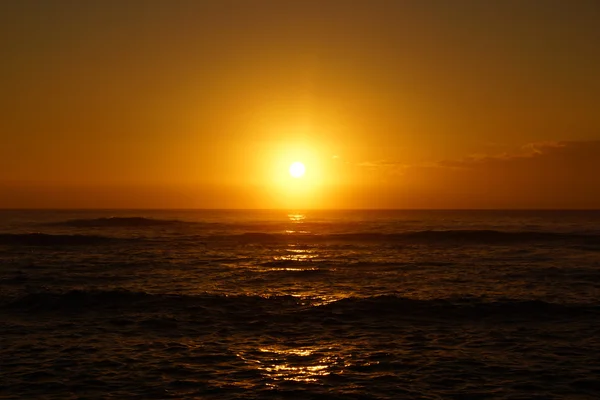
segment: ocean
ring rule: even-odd
[[[600,399],[600,211],[286,211],[0,210],[0,399],[566,399]]]

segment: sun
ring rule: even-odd
[[[292,177],[296,178],[300,178],[304,176],[306,171],[305,165],[301,162],[294,162],[290,165],[289,170],[289,172]]]

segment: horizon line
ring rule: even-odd
[[[70,208],[66,207],[54,208],[32,207],[21,208],[13,207],[0,207],[0,211],[283,211],[287,212],[298,211],[308,212],[309,211],[600,211],[600,208],[143,208],[131,208],[127,207],[111,208],[92,208],[80,207]]]

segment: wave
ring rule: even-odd
[[[58,226],[80,228],[120,227],[143,227],[166,226],[181,225],[186,224],[186,222],[177,220],[168,220],[140,217],[102,217],[104,218],[84,219],[72,219],[64,221],[55,222],[44,224],[48,226]]]
[[[75,312],[80,313],[106,311],[120,314],[153,312],[175,314],[179,312],[196,315],[217,315],[222,318],[231,317],[250,320],[270,316],[284,319],[315,318],[318,322],[331,317],[343,320],[378,319],[388,320],[397,319],[443,319],[477,321],[492,318],[537,320],[542,319],[589,317],[600,318],[600,304],[560,304],[537,300],[468,298],[446,299],[415,299],[391,295],[368,297],[350,297],[323,304],[316,298],[313,302],[289,295],[271,296],[245,295],[216,295],[212,294],[192,295],[154,294],[121,290],[104,291],[84,290],[73,290],[63,293],[44,292],[27,294],[16,298],[0,298],[0,308],[9,311],[34,313],[45,312]]]
[[[166,294],[153,294],[145,292],[137,292],[125,290],[71,290],[66,292],[45,292],[31,293],[15,298],[6,298],[0,299],[0,307],[6,309],[36,311],[96,311],[104,309],[124,311],[128,309],[143,310],[166,310],[174,308],[193,309],[202,308],[207,311],[212,310],[222,311],[226,310],[233,311],[237,309],[252,310],[258,310],[260,305],[268,305],[275,304],[279,306],[285,304],[298,305],[298,299],[292,296],[274,296],[268,297],[241,295],[237,296],[217,295],[188,295]]]
[[[336,314],[349,314],[355,316],[371,317],[376,316],[410,316],[420,318],[442,318],[478,320],[497,317],[506,318],[517,318],[538,319],[574,317],[588,315],[593,315],[597,316],[600,312],[600,305],[590,304],[566,304],[552,303],[539,300],[503,299],[463,298],[449,299],[431,299],[425,300],[413,299],[391,295],[385,295],[367,298],[347,298],[322,306],[323,309]]]
[[[382,233],[364,232],[332,234],[291,233],[293,234],[253,232],[230,235],[203,235],[181,236],[175,239],[183,243],[214,242],[227,242],[269,244],[286,243],[303,243],[308,245],[319,243],[335,244],[346,243],[354,245],[362,243],[367,244],[377,243],[384,244],[424,244],[431,245],[440,244],[465,245],[472,244],[495,245],[545,242],[575,245],[580,248],[592,251],[600,249],[600,235],[569,233],[543,232],[530,232],[526,231],[510,232],[487,230],[457,230],[437,231],[432,230],[397,233]],[[117,238],[98,235],[29,233],[23,234],[4,233],[0,235],[0,245],[76,245],[99,244],[118,241],[137,240],[134,238]],[[138,226],[150,226],[154,222],[161,224],[185,224],[185,222],[161,220],[151,221],[142,218],[143,222]],[[132,225],[128,225],[134,228],[138,220],[134,218]],[[124,225],[131,221],[118,221]]]
[[[13,245],[36,246],[75,245],[91,245],[111,243],[126,240],[133,240],[131,239],[121,239],[95,235],[58,235],[39,233],[28,233],[26,234],[0,234],[0,245]]]
[[[296,234],[279,234],[256,232],[252,232],[236,235],[203,237],[203,240],[234,240],[244,242],[257,242],[261,243],[294,241],[299,242],[363,242],[368,243],[372,242],[389,243],[420,243],[433,244],[437,243],[468,244],[507,244],[529,242],[575,242],[590,245],[600,244],[600,236],[589,234],[546,232],[524,231],[470,230],[427,230],[396,233],[359,232],[351,233],[327,234],[312,234],[308,233]]]

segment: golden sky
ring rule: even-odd
[[[7,0],[0,3],[0,47],[2,51],[0,105],[0,207],[83,208],[600,208],[600,4],[596,1],[350,0],[125,0],[81,1]],[[288,166],[297,160],[306,164],[306,175],[298,179],[288,176]]]

